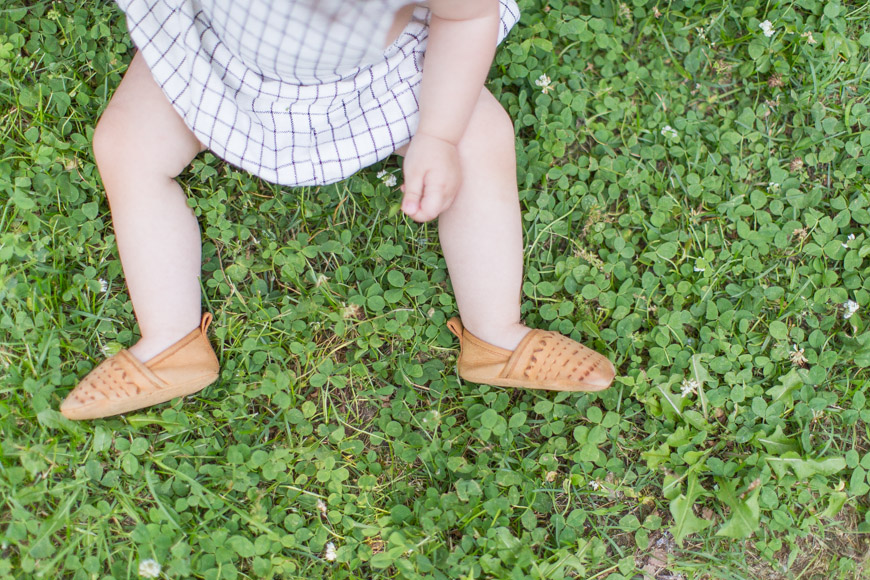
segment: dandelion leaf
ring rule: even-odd
[[[678,545],[682,546],[682,540],[688,535],[702,531],[711,525],[711,522],[695,516],[693,509],[694,502],[701,494],[703,490],[698,481],[696,475],[693,474],[688,477],[688,485],[686,493],[678,496],[670,502],[670,510],[675,522],[671,528],[671,532]]]
[[[669,386],[665,384],[666,385],[658,385],[656,388],[661,394],[660,404],[663,414],[668,418],[673,420],[677,416],[682,416],[682,406],[683,398],[678,394],[671,393]]]
[[[794,406],[793,392],[801,387],[803,382],[796,369],[792,369],[790,372],[780,378],[780,384],[768,389],[767,394],[770,398],[769,406],[781,400],[787,410]]]
[[[848,494],[844,492],[834,492],[829,495],[828,505],[821,515],[832,519],[836,517],[844,505],[848,498]]]
[[[697,430],[700,431],[708,431],[710,426],[702,414],[692,409],[687,409],[683,411],[683,417],[686,422]]]
[[[777,425],[773,433],[769,435],[765,435],[760,433],[755,437],[754,442],[758,445],[763,446],[766,451],[770,454],[779,456],[789,452],[796,452],[798,449],[798,444],[796,440],[785,435],[781,425]]]
[[[672,434],[667,437],[666,441],[669,446],[677,447],[687,444],[692,440],[693,433],[687,428],[680,426]]]
[[[769,457],[767,460],[773,470],[781,479],[790,468],[800,481],[805,481],[816,475],[829,476],[837,473],[846,467],[846,462],[844,458],[840,457],[832,457],[822,460],[804,459],[794,452],[788,452],[779,457]]]
[[[742,500],[736,495],[734,479],[717,478],[720,488],[719,498],[730,508],[731,516],[716,533],[717,536],[723,536],[738,539],[750,537],[759,525],[760,513],[758,498],[760,491],[760,487],[755,488],[747,499]]]
[[[664,443],[660,446],[650,451],[641,452],[641,457],[647,462],[647,466],[651,471],[655,471],[658,467],[660,465],[667,462],[670,457],[670,448],[667,443]]]

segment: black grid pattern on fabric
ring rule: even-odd
[[[428,9],[419,6],[401,36],[383,51],[376,39],[385,39],[393,15],[408,0],[116,0],[126,14],[131,37],[148,64],[157,83],[197,138],[221,158],[266,180],[289,186],[324,184],[342,180],[362,168],[382,160],[410,141],[418,124],[419,110],[418,95],[428,31]],[[499,43],[520,17],[515,0],[500,0],[501,20]]]

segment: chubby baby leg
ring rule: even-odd
[[[513,125],[508,115],[488,90],[484,88],[458,149],[463,176],[462,185],[452,205],[439,216],[439,233],[462,322],[453,322],[450,327],[461,339],[460,374],[465,378],[478,382],[508,386],[562,390],[599,390],[610,385],[614,375],[613,366],[607,359],[582,345],[555,333],[529,329],[521,323],[520,316],[523,252],[521,217],[517,188]],[[508,373],[508,367],[514,365],[516,369]]]
[[[219,363],[206,335],[211,315],[201,316],[199,277],[200,273],[201,247],[198,225],[181,189],[174,179],[201,149],[201,145],[183,123],[152,78],[141,56],[137,54],[97,126],[93,143],[95,158],[106,189],[125,276],[143,338],[128,350],[123,350],[99,364],[67,396],[59,409],[69,419],[92,419],[136,410],[199,391],[218,378]]]
[[[94,153],[110,205],[116,238],[127,284],[143,338],[129,350],[140,361],[147,361],[186,335],[200,324],[201,308],[199,279],[201,267],[201,241],[198,225],[182,189],[174,179],[203,147],[175,111],[153,79],[141,54],[137,52],[96,128],[93,143]]]
[[[523,256],[521,217],[517,189],[513,125],[506,112],[488,90],[483,89],[464,135],[458,146],[463,180],[453,204],[438,217],[440,239],[463,323],[470,332],[487,342],[509,350],[513,350],[529,330],[520,323],[520,304]]]

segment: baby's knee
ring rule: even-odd
[[[175,126],[161,127],[159,120],[154,120],[152,125],[140,115],[131,112],[128,107],[122,106],[115,107],[111,102],[95,126],[92,142],[94,159],[104,181],[114,175],[128,177],[149,177],[173,178],[180,174],[202,147],[192,134],[178,134]]]
[[[94,130],[92,141],[92,147],[94,155],[94,159],[101,172],[111,168],[119,154],[119,150],[124,147],[123,141],[123,132],[119,130],[118,126],[114,119],[114,115],[107,111],[100,118]]]
[[[460,147],[464,146],[468,154],[475,155],[485,153],[488,158],[501,155],[513,156],[515,149],[515,139],[513,123],[509,115],[501,105],[489,92],[485,90],[475,109]]]
[[[109,178],[114,174],[121,174],[126,175],[144,168],[148,163],[149,153],[146,149],[147,145],[137,138],[137,128],[126,119],[122,111],[115,110],[110,104],[98,121],[93,133],[92,144],[94,159],[99,170],[104,179]]]
[[[488,110],[489,130],[502,142],[509,144],[510,149],[513,150],[514,146],[515,137],[513,121],[507,112],[499,102],[492,96],[487,106]]]

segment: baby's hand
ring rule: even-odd
[[[461,183],[461,169],[456,145],[428,134],[418,132],[413,138],[407,150],[403,163],[404,183],[401,188],[403,192],[402,210],[416,222],[430,221],[451,206]]]

